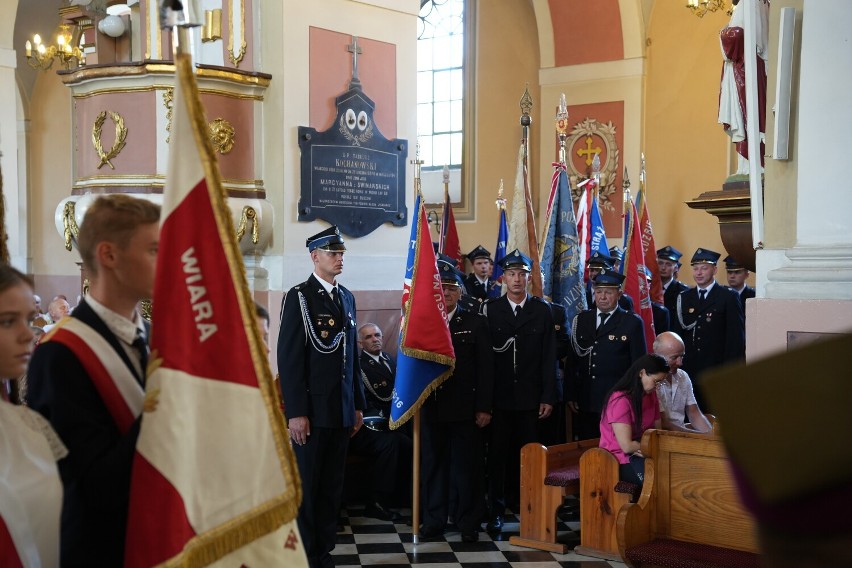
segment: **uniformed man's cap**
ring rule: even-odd
[[[341,252],[346,251],[344,241],[337,226],[332,226],[306,240],[306,245],[309,251],[318,250]]]
[[[700,264],[707,264],[716,265],[721,254],[708,249],[698,248],[691,259],[691,265]]]
[[[532,260],[517,249],[507,254],[499,263],[503,271],[512,270],[523,270],[527,272],[532,272]]]
[[[609,287],[620,288],[625,280],[625,276],[615,271],[608,267],[601,269],[600,273],[594,278],[595,288],[600,288]]]
[[[610,256],[604,254],[596,250],[588,259],[586,262],[587,266],[592,267],[608,268],[612,268],[614,264],[614,259]]]
[[[451,284],[461,288],[464,283],[464,274],[456,268],[455,260],[445,255],[439,255],[437,262],[440,277],[442,284]]]
[[[610,257],[614,259],[619,261],[623,260],[623,252],[617,245],[610,248],[609,251]]]
[[[666,246],[662,248],[657,250],[657,258],[669,260],[675,262],[679,262],[683,254],[672,246]]]
[[[735,259],[732,256],[728,255],[724,260],[726,266],[726,270],[730,272],[735,271],[745,270],[746,268]]]
[[[479,245],[467,254],[467,258],[472,262],[478,258],[486,258],[491,260],[491,253],[481,245]]]

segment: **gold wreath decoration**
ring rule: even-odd
[[[253,223],[252,232],[252,243],[256,245],[259,241],[259,222],[256,210],[250,206],[244,206],[243,208],[236,235],[238,241],[241,241],[245,234],[248,222],[250,221]]]
[[[93,144],[100,159],[100,162],[96,169],[99,169],[105,165],[109,165],[111,169],[115,169],[110,160],[116,157],[125,146],[127,134],[127,128],[125,127],[124,120],[118,113],[110,111],[102,111],[97,117],[94,124],[92,135]],[[101,141],[102,128],[108,115],[115,125],[115,140],[111,149],[107,152],[104,151]]]
[[[235,129],[228,121],[222,118],[217,118],[208,123],[209,137],[211,142],[216,149],[221,154],[228,154],[232,149],[235,142]]]
[[[615,182],[619,167],[620,152],[616,141],[616,127],[611,121],[604,124],[593,118],[587,118],[576,124],[569,134],[569,138],[566,142],[566,148],[573,148],[576,142],[581,138],[594,136],[602,140],[605,146],[607,154],[607,162],[601,165],[601,172],[603,176],[598,192],[601,206],[609,210],[615,210],[611,197],[616,191]],[[578,170],[573,164],[573,160],[568,160],[567,166],[569,175],[585,178],[586,173]],[[579,201],[583,189],[578,190],[572,189],[573,201]],[[620,192],[615,196],[620,200],[621,196]]]
[[[71,251],[73,242],[76,240],[79,230],[75,217],[75,201],[69,201],[65,203],[63,210],[63,232],[65,243],[65,247],[67,251]]]

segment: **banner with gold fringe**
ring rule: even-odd
[[[295,519],[301,496],[298,475],[260,333],[216,159],[206,134],[206,123],[189,55],[177,54],[175,59],[177,80],[168,169],[165,185],[154,297],[150,358],[143,415],[132,475],[125,565],[129,567],[168,566],[308,566]]]

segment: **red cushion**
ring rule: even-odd
[[[579,480],[579,466],[571,466],[565,468],[554,470],[547,474],[544,480],[544,485],[566,487],[572,482]]]
[[[703,544],[693,543],[668,539],[659,539],[630,548],[626,550],[626,558],[638,566],[645,563],[666,568],[717,568],[722,567],[741,568],[761,568],[760,558],[757,554]]]

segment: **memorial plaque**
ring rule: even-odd
[[[406,140],[396,139],[388,140],[380,132],[373,119],[375,104],[362,90],[356,68],[348,90],[336,98],[337,115],[331,128],[321,132],[309,127],[299,127],[298,132],[301,155],[301,194],[298,207],[298,221],[310,221],[320,218],[338,226],[344,234],[354,237],[366,236],[387,221],[399,227],[407,225],[407,209],[405,203],[405,167],[408,145]]]

